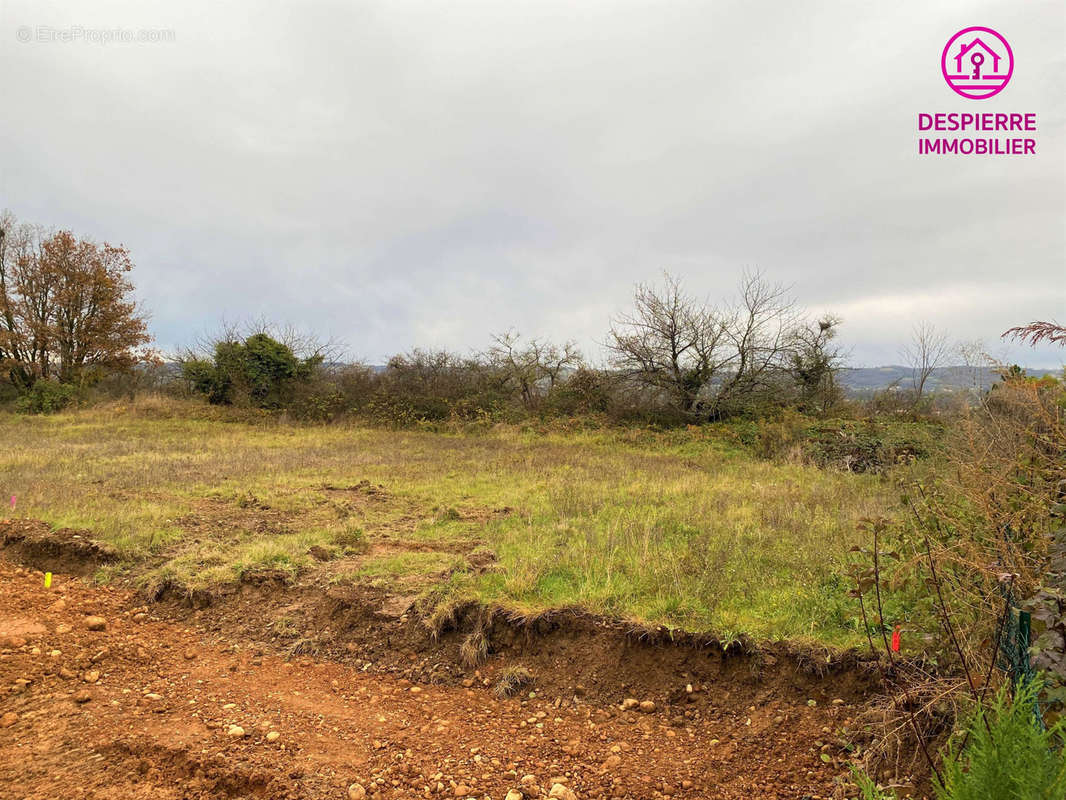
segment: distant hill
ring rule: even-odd
[[[881,390],[897,384],[902,388],[910,387],[912,371],[909,367],[894,365],[879,367],[845,368],[839,372],[839,381],[846,390],[858,392]],[[954,391],[973,388],[982,388],[986,389],[999,380],[1000,376],[995,370],[985,367],[950,366],[935,369],[929,377],[926,387],[927,391]],[[1039,369],[1027,369],[1026,374],[1035,377],[1061,374],[1061,370]]]

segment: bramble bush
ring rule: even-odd
[[[261,408],[276,409],[284,407],[291,400],[295,387],[312,379],[315,369],[323,363],[321,354],[298,359],[291,347],[260,331],[242,340],[227,337],[215,343],[211,359],[186,355],[180,362],[182,376],[194,391],[206,395],[210,403],[226,405],[250,405]]]

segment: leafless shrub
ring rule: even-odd
[[[551,393],[565,376],[566,372],[580,366],[582,362],[581,354],[574,342],[570,341],[558,346],[550,342],[534,338],[525,343],[516,331],[493,336],[493,344],[484,355],[485,364],[503,378],[507,389],[518,395],[523,406],[528,410],[536,409],[545,396]]]
[[[776,401],[782,389],[791,385],[789,367],[797,346],[805,340],[796,334],[802,321],[786,286],[768,282],[758,271],[743,275],[736,303],[716,307],[685,292],[679,280],[667,274],[663,286],[637,285],[633,312],[621,315],[612,322],[607,345],[612,354],[613,365],[620,374],[662,399],[689,419],[714,419]],[[824,348],[825,331],[807,344]]]
[[[911,369],[911,388],[913,392],[913,403],[916,407],[921,403],[927,382],[933,371],[943,363],[950,351],[947,335],[928,322],[922,322],[913,328],[911,342],[903,349],[901,354]]]

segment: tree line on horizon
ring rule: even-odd
[[[591,366],[574,343],[522,337],[514,330],[494,335],[488,348],[470,355],[421,348],[392,357],[383,370],[337,361],[337,345],[264,323],[228,327],[177,355],[178,372],[142,368],[163,363],[152,346],[146,311],[133,300],[132,261],[127,249],[18,221],[9,211],[0,216],[0,396],[15,396],[26,410],[56,410],[92,388],[104,386],[123,391],[154,381],[204,397],[211,403],[287,411],[306,419],[328,419],[355,412],[402,422],[495,416],[605,414],[614,418],[683,423],[766,415],[787,407],[812,416],[833,414],[845,400],[838,378],[845,357],[836,342],[841,320],[829,314],[813,319],[802,312],[788,289],[755,271],[742,274],[735,301],[713,304],[688,292],[679,279],[666,273],[661,284],[638,284],[631,309],[612,318],[607,334],[608,366]],[[927,404],[928,379],[952,351],[946,334],[922,322],[903,353],[911,370],[911,385],[889,395],[895,410],[917,411]]]

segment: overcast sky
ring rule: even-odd
[[[1061,365],[1062,348],[1007,348],[996,339],[1005,328],[1034,319],[1066,319],[1066,7],[1062,0],[982,2],[710,2],[400,2],[0,2],[3,111],[0,117],[0,204],[22,218],[128,246],[137,266],[133,277],[160,345],[169,350],[226,320],[262,317],[341,338],[354,356],[374,362],[415,346],[475,350],[502,329],[576,341],[596,357],[611,315],[629,304],[634,283],[672,271],[696,294],[727,298],[746,267],[793,286],[797,297],[813,314],[829,309],[844,318],[841,338],[856,365],[894,364],[913,324],[927,319],[959,339],[983,339],[995,355],[1035,366]],[[1028,157],[917,156],[918,112],[1035,112],[1037,155]],[[978,102],[954,95],[940,74],[940,51],[957,29],[990,26],[1008,38],[1016,58],[1013,79],[999,96]],[[41,27],[173,31],[173,41],[127,43],[18,41],[26,25],[38,39]]]

